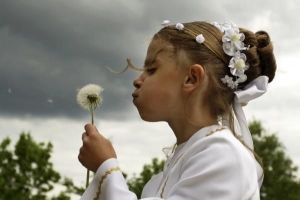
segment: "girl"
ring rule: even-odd
[[[238,27],[232,23],[213,24],[205,22],[178,23],[174,25],[169,25],[169,21],[164,21],[162,29],[154,35],[148,49],[143,72],[133,83],[136,88],[132,95],[134,104],[137,108],[142,119],[149,122],[163,121],[167,122],[177,138],[176,149],[166,161],[163,171],[149,181],[143,190],[142,199],[149,200],[157,200],[161,199],[170,200],[255,200],[260,199],[259,190],[263,177],[262,167],[255,159],[252,140],[241,105],[261,95],[266,91],[268,82],[272,81],[275,75],[276,65],[271,42],[268,34],[262,30],[256,33]],[[83,165],[96,173],[94,179],[81,198],[83,200],[99,199],[104,200],[137,200],[135,194],[129,191],[118,165],[117,156],[110,142],[99,133],[95,126],[87,124],[82,137],[83,143],[78,158]],[[234,124],[235,116],[238,123]]]

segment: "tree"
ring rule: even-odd
[[[51,143],[36,143],[31,137],[30,133],[21,133],[19,140],[16,143],[14,151],[8,150],[11,142],[10,138],[5,138],[0,145],[0,187],[2,192],[0,194],[0,200],[45,200],[49,199],[47,193],[53,190],[55,185],[65,185],[66,190],[61,192],[58,196],[50,198],[52,200],[70,200],[70,193],[78,194],[82,194],[83,189],[75,186],[72,181],[73,180],[67,178],[63,179],[59,173],[53,169],[53,165],[50,160],[53,147]]]
[[[261,122],[255,120],[249,123],[249,129],[252,134],[255,148],[255,152],[262,158],[264,171],[264,181],[261,190],[261,200],[300,200],[300,182],[296,175],[297,171],[297,167],[293,165],[292,160],[285,154],[285,150],[283,145],[275,134],[268,134],[264,129]],[[138,197],[140,197],[142,190],[145,185],[151,178],[153,176],[163,170],[164,161],[160,161],[156,158],[152,159],[152,164],[148,165],[144,165],[143,171],[139,175],[133,177],[127,181],[129,186],[130,190],[136,193]]]
[[[256,153],[262,158],[263,163],[264,175],[264,179],[263,184],[261,188],[261,200],[283,200],[300,200],[300,182],[296,175],[297,173],[297,167],[293,164],[291,159],[285,154],[285,149],[283,145],[279,140],[276,134],[267,134],[261,123],[261,122],[255,120],[249,124],[249,129],[252,134]]]
[[[155,175],[161,172],[163,168],[165,162],[164,160],[160,161],[156,158],[153,158],[151,164],[147,164],[143,166],[143,169],[139,176],[134,175],[132,178],[127,181],[127,183],[129,187],[129,189],[137,195],[138,199],[141,198],[141,194],[144,187],[147,182]],[[125,176],[126,178],[126,173]]]

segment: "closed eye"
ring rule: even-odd
[[[147,66],[146,71],[148,74],[153,74],[156,70],[156,68],[152,67],[148,67]]]

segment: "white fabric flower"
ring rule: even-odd
[[[221,26],[224,32],[228,31],[229,30],[233,30],[239,32],[239,27],[238,29],[237,25],[232,22],[225,22],[221,24]]]
[[[233,82],[233,78],[228,76],[229,75],[225,75],[225,77],[221,79],[222,82],[232,89],[237,88],[238,84],[238,80],[234,81]]]
[[[229,77],[228,75],[224,75],[226,76],[220,80],[225,84],[226,84],[230,82],[232,82],[232,77]]]
[[[93,105],[93,107],[94,109],[102,103],[102,99],[100,95],[100,94],[103,90],[103,88],[101,86],[93,84],[89,84],[80,89],[77,95],[77,101],[79,105],[85,109],[90,110]]]
[[[222,32],[224,33],[225,31],[233,29],[234,30],[239,31],[239,29],[236,24],[235,24],[232,22],[226,22],[222,23],[215,22],[211,23],[216,27]]]
[[[165,27],[169,26],[170,21],[169,20],[165,20],[160,24]]]
[[[201,34],[200,34],[196,36],[196,41],[200,44],[202,44],[205,40],[204,36]]]
[[[242,42],[245,38],[244,34],[243,33],[239,33],[239,31],[232,29],[228,29],[230,30],[225,31],[225,33],[222,38],[223,45],[223,49],[226,54],[232,56],[233,56],[236,51],[245,50],[244,43]]]
[[[245,69],[246,71],[249,67],[249,65],[246,61],[246,55],[238,51],[234,54],[234,58],[233,56],[230,61],[229,66],[231,68],[230,71],[232,75],[244,78],[246,77],[241,77],[244,75]]]
[[[217,22],[213,22],[212,24],[216,27],[222,32],[224,32],[224,30],[222,28],[221,24]]]
[[[231,89],[234,89],[238,87],[238,80],[237,80],[235,81],[234,81],[231,87]]]
[[[184,29],[184,25],[181,23],[177,23],[175,26],[175,28],[179,30],[183,30]]]
[[[249,64],[246,61],[246,55],[240,52],[242,50],[249,50],[250,46],[246,47],[245,47],[243,42],[245,38],[244,34],[239,32],[239,30],[238,26],[231,22],[220,23],[214,22],[213,25],[217,27],[220,31],[224,33],[222,40],[223,44],[222,45],[224,53],[232,57],[229,64],[230,71],[232,75],[236,76],[236,81],[229,82],[228,78],[226,79],[227,74],[223,79],[221,79],[224,84],[227,84],[228,87],[233,88],[237,88],[238,84],[238,83],[242,83],[246,81],[248,77],[243,73],[249,68]]]
[[[238,81],[232,81],[232,80],[228,82],[227,85],[229,88],[233,89],[237,88],[238,84]]]
[[[247,80],[247,76],[244,74],[240,76],[239,77],[237,80],[239,83],[242,83],[246,81]]]

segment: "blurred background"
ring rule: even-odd
[[[167,18],[173,24],[178,22],[201,21],[217,22],[232,21],[241,27],[254,31],[265,30],[271,35],[278,67],[275,79],[269,86],[268,92],[260,98],[250,103],[244,109],[248,121],[258,120],[268,133],[274,133],[280,143],[285,147],[284,151],[295,166],[300,166],[300,150],[299,146],[300,136],[299,118],[300,108],[299,77],[300,47],[300,18],[297,17],[300,10],[300,2],[296,0],[282,1],[267,0],[263,1],[211,0],[194,1],[166,0],[143,1],[139,0],[97,0],[0,0],[0,142],[10,137],[11,143],[4,148],[12,149],[22,133],[30,133],[31,139],[24,135],[25,141],[50,142],[53,146],[50,161],[57,172],[72,179],[76,185],[84,185],[86,171],[77,160],[84,125],[90,122],[90,114],[76,103],[77,90],[90,82],[103,86],[103,105],[96,109],[95,124],[100,132],[112,141],[117,152],[121,169],[130,177],[141,172],[145,163],[150,163],[153,157],[165,159],[162,148],[172,146],[175,142],[175,138],[166,123],[148,123],[141,120],[132,102],[131,94],[134,89],[132,82],[139,73],[129,70],[119,75],[108,72],[106,65],[117,71],[126,68],[126,59],[130,58],[133,64],[142,67],[150,37],[161,28],[161,22]],[[299,170],[295,176],[300,177]],[[54,189],[55,194],[60,189]]]

